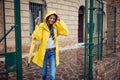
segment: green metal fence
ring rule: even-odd
[[[97,60],[102,60],[103,57],[109,55],[114,54],[116,51],[116,8],[112,6],[105,4],[106,3],[102,0],[85,0],[85,42],[84,59],[84,80],[95,80],[93,76],[94,76],[93,73],[93,63]],[[106,30],[108,28],[106,27],[112,28],[112,33]],[[112,14],[110,15],[112,16],[108,16],[108,13]],[[109,23],[111,21],[112,23],[110,24],[106,24]],[[109,43],[113,45],[110,46]],[[104,12],[108,11],[107,12],[107,13]],[[107,36],[104,35],[106,34]],[[106,16],[107,14],[107,18]],[[108,21],[105,21],[106,20]]]
[[[14,26],[10,26],[12,27],[7,31],[6,32],[5,13],[5,6],[4,8],[5,4],[5,0],[2,0],[3,4],[3,8],[4,20],[4,27],[3,25],[4,29],[4,34],[1,38],[0,36],[0,41],[1,43],[4,39],[5,45],[5,49],[4,53],[0,53],[0,58],[4,58],[5,60],[3,62],[5,67],[3,67],[3,69],[1,66],[0,70],[0,79],[2,80],[3,78],[1,76],[5,76],[4,78],[4,80],[8,80],[9,78],[9,73],[14,72],[16,73],[16,79],[14,80],[22,80],[22,57],[21,42],[21,24],[20,9],[20,0],[14,0],[14,22],[15,20]],[[11,52],[7,52],[7,46],[6,42],[7,38],[6,38],[9,33],[13,31],[14,28],[15,30],[15,51]],[[1,63],[0,65],[2,65]],[[1,69],[2,68],[2,71]]]

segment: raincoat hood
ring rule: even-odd
[[[44,22],[46,22],[47,18],[48,17],[53,14],[55,14],[58,18],[58,16],[55,11],[49,11],[46,15],[44,19]]]

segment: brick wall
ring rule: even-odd
[[[120,20],[120,5],[119,0],[106,0],[107,6],[108,4],[107,9],[107,25],[108,23],[107,28],[108,26],[107,30],[108,34],[107,35],[109,39],[108,40],[108,48],[110,49],[114,47],[112,47],[113,43],[113,40],[111,38],[113,37],[110,37],[114,35],[113,31],[114,29],[114,25],[113,27],[114,23],[114,20],[113,15],[114,17],[113,13],[114,14],[112,11],[113,8],[109,6],[113,6],[117,8],[116,22],[116,36],[117,34],[116,41],[117,41],[116,44],[117,42],[116,46],[118,53],[120,50],[120,34],[119,36],[120,32],[120,22],[119,24]]]
[[[30,22],[29,17],[29,0],[21,0],[21,24],[22,22],[21,26],[22,40],[22,48],[23,52],[28,52],[29,51],[30,41],[30,24],[29,20]]]
[[[23,52],[28,52],[30,44],[30,40],[29,29],[29,0],[25,0],[24,2],[24,0],[20,0],[21,2],[20,7],[21,5],[21,32],[22,36],[21,34],[22,38],[22,48]],[[14,18],[14,4],[13,0],[9,0],[5,1],[5,14],[6,20],[5,18],[6,24],[6,31],[8,31],[9,30],[11,25],[14,25],[14,21],[15,23]],[[7,37],[7,51],[14,51],[15,49],[15,34],[14,29]]]
[[[7,0],[9,1],[5,1],[5,21],[6,25],[5,23],[6,27],[6,32],[10,29],[13,24],[14,26],[14,4],[13,0]],[[15,51],[15,37],[14,30],[9,34],[8,35],[6,40],[7,42],[7,51]]]

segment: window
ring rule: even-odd
[[[30,36],[32,34],[35,28],[35,20],[38,16],[40,18],[39,23],[42,22],[42,17],[43,19],[42,14],[43,16],[42,11],[42,7],[43,5],[39,3],[35,3],[31,2],[29,3],[30,17]]]

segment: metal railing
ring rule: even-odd
[[[5,75],[7,80],[9,79],[8,76],[10,72],[16,72],[16,80],[22,80],[22,55],[21,40],[21,23],[20,8],[20,0],[14,0],[14,12],[15,16],[14,14],[15,25],[13,26],[11,26],[10,31],[9,29],[7,33],[5,29],[4,29],[4,33],[4,35],[1,39],[0,37],[0,42],[2,42],[5,38],[6,40],[6,36],[11,32],[12,32],[13,29],[15,29],[15,48],[16,46],[15,52],[7,52],[5,49],[5,53],[0,53],[0,56],[4,56],[5,58],[5,70],[1,71],[0,70],[0,75]],[[3,4],[5,4],[4,0],[3,0]],[[4,7],[3,5],[3,9],[6,9]],[[5,22],[4,20],[4,24],[5,25]],[[4,13],[5,15],[5,12]],[[3,27],[6,28],[4,27],[6,26]]]
[[[4,34],[2,38],[0,38],[0,42],[2,42],[2,40],[4,40],[9,33],[15,28],[15,26],[11,26],[11,27],[8,31],[8,32]]]
[[[112,15],[111,20],[113,20],[113,24],[108,24],[107,27],[109,26],[112,27],[113,31],[112,35],[108,35],[106,36],[107,40],[104,44],[103,42],[104,38],[103,34],[105,33],[104,28],[105,27],[104,24],[106,24],[102,21],[104,21],[104,17],[103,16],[105,15],[104,8],[106,4],[105,4],[103,0],[85,0],[85,40],[84,38],[85,42],[84,57],[84,80],[93,80],[93,64],[95,60],[102,60],[103,57],[109,55],[114,54],[112,53],[116,53],[116,7],[110,6],[107,5],[107,9],[109,6]],[[109,46],[108,43],[112,43],[113,44],[111,47],[107,47]],[[111,16],[108,16],[106,13],[107,17],[109,17]],[[108,34],[111,32],[107,33]],[[107,22],[106,23],[107,25]],[[109,37],[111,38],[108,38]],[[112,51],[109,51],[110,50]]]

